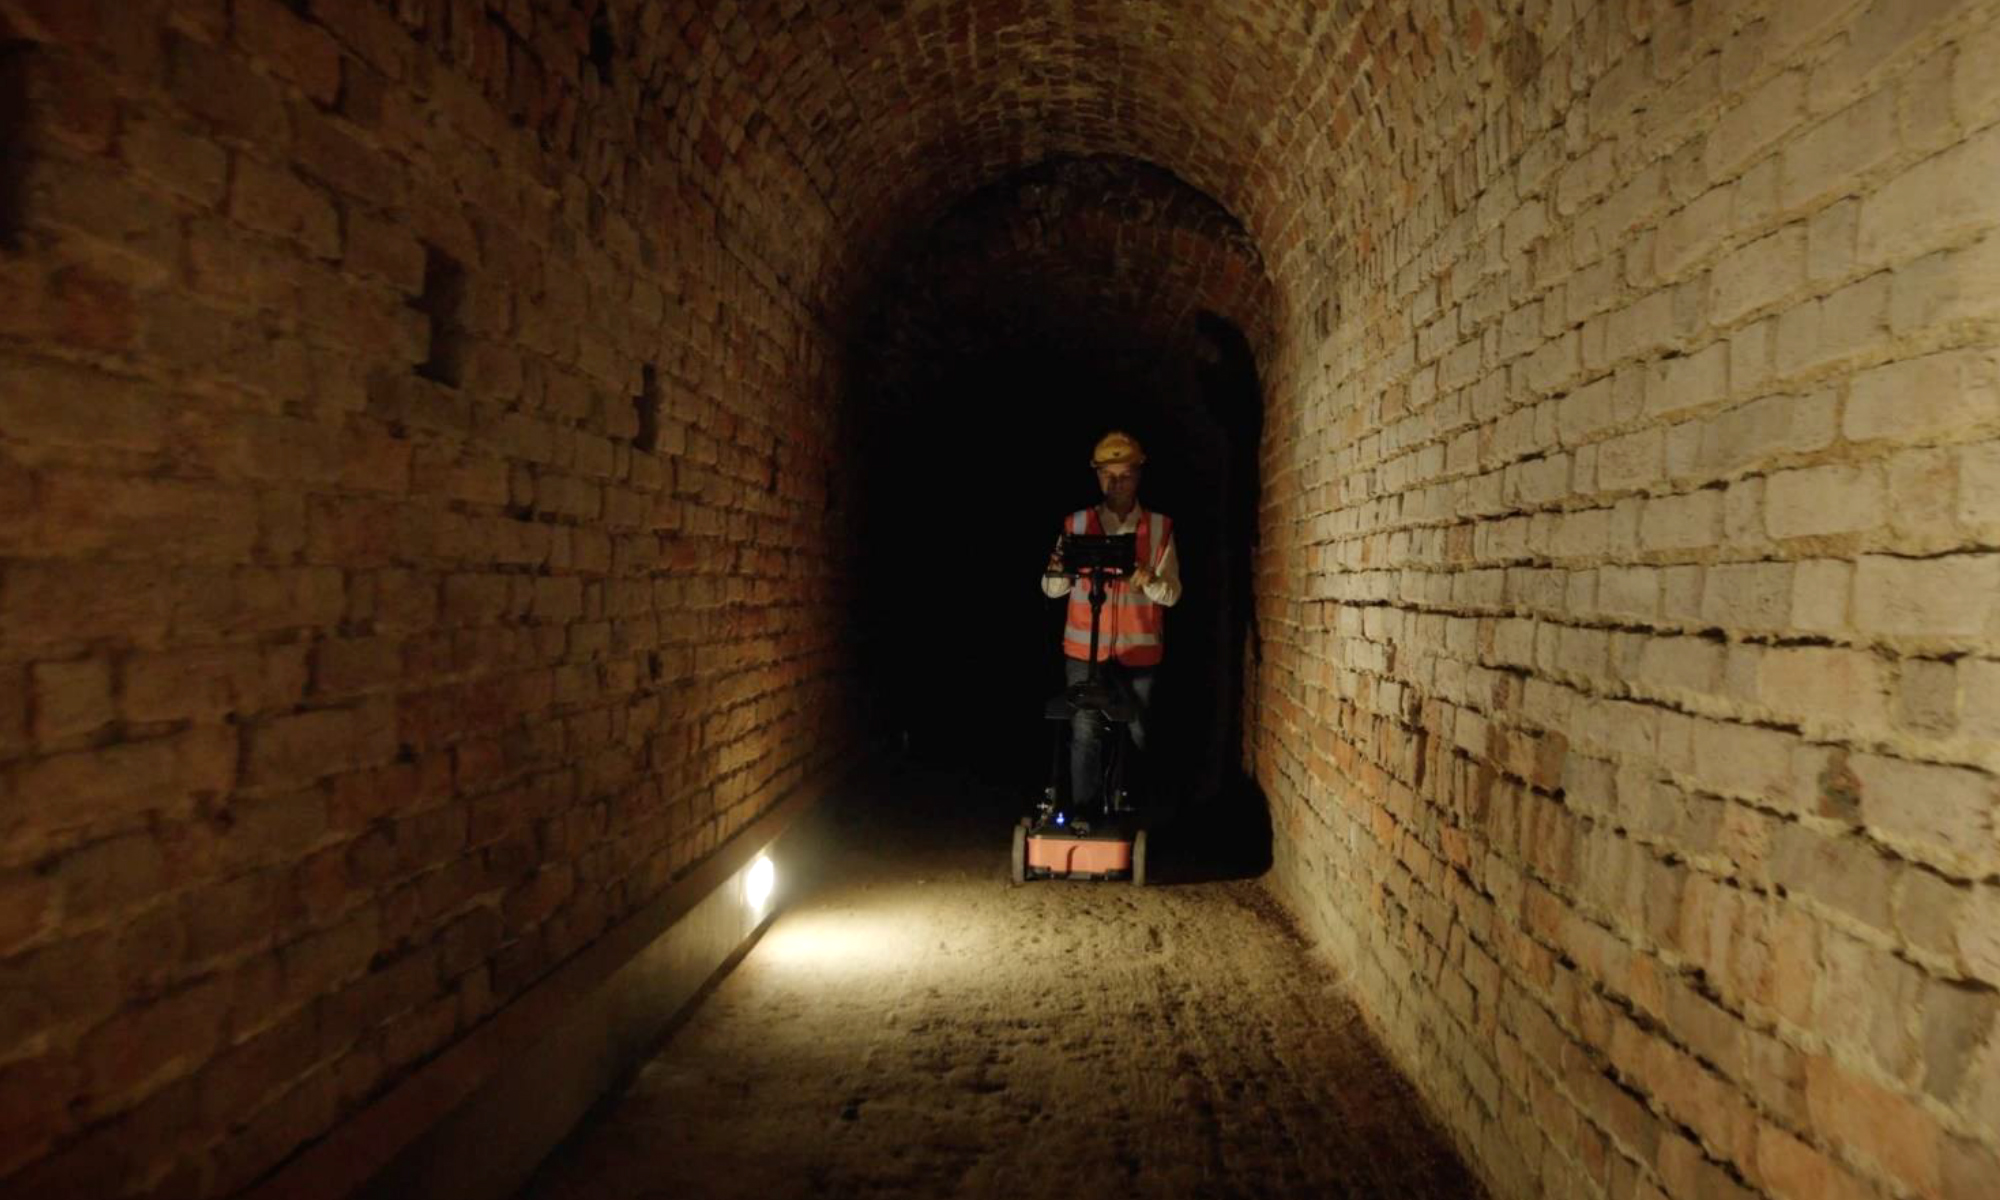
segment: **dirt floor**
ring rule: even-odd
[[[1386,1062],[1336,983],[1255,879],[1232,878],[1209,836],[1161,836],[1149,863],[1160,885],[1054,882],[1009,887],[1005,858],[1017,802],[989,787],[914,767],[888,770],[824,812],[832,853],[755,946],[636,1075],[553,1156],[522,1195],[540,1200],[735,1197],[1149,1196],[1478,1197],[1479,1188],[1421,1116],[1412,1092]]]

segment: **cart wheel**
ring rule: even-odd
[[[1135,886],[1145,887],[1146,881],[1147,830],[1141,829],[1135,835],[1132,848],[1132,881]]]
[[[1011,880],[1013,884],[1018,885],[1025,883],[1026,859],[1026,842],[1027,830],[1024,824],[1017,824],[1013,831],[1010,865]]]

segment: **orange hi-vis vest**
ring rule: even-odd
[[[1164,607],[1148,599],[1141,590],[1122,579],[1110,581],[1099,621],[1097,661],[1114,660],[1129,668],[1158,666],[1163,656]],[[1078,579],[1070,590],[1063,646],[1065,656],[1082,661],[1090,660],[1091,615],[1088,579]],[[1137,562],[1154,570],[1172,534],[1171,518],[1141,509],[1135,530]],[[1101,535],[1105,532],[1096,506],[1073,513],[1064,522],[1065,533]]]

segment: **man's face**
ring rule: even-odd
[[[1118,464],[1097,467],[1098,482],[1106,500],[1114,508],[1123,510],[1135,501],[1140,477],[1140,468],[1133,464]]]

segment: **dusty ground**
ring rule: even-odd
[[[1151,1196],[1472,1197],[1479,1189],[1421,1118],[1411,1093],[1382,1058],[1352,1008],[1254,879],[1147,886],[1042,882],[1012,889],[1005,876],[1012,802],[968,781],[908,768],[870,783],[825,816],[836,848],[820,875],[633,1080],[555,1155],[523,1195],[541,1200],[726,1197]],[[1217,873],[1186,836],[1155,851],[1154,874],[1188,879]]]

